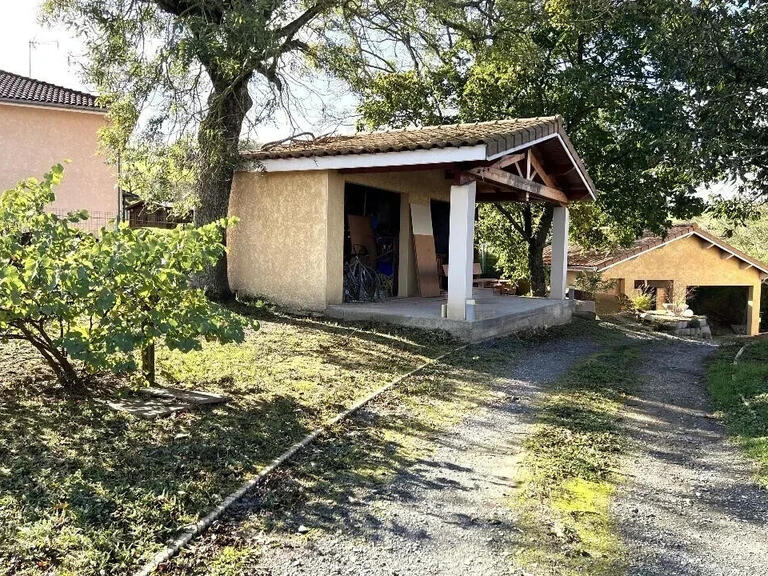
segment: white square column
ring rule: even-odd
[[[550,298],[562,300],[566,299],[567,291],[568,244],[569,234],[569,211],[567,207],[556,206],[554,210],[552,230],[550,293]]]
[[[465,185],[451,186],[450,201],[450,223],[447,314],[449,319],[466,320],[466,300],[472,298],[472,289],[474,254],[474,222],[476,191],[476,183],[472,182]]]

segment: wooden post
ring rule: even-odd
[[[152,342],[142,349],[142,370],[144,377],[151,385],[155,385],[155,345],[153,340]]]
[[[755,336],[759,334],[760,320],[761,288],[761,284],[758,283],[748,288],[748,298],[747,307],[746,330],[748,336]]]

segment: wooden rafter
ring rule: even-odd
[[[489,167],[501,169],[504,169],[525,159],[526,154],[522,153],[518,153],[503,157]]]
[[[477,167],[466,171],[471,175],[487,183],[496,185],[501,187],[520,191],[541,200],[546,202],[563,206],[568,205],[569,201],[567,196],[559,189],[535,182],[507,172],[494,168]]]
[[[534,149],[529,149],[528,152],[530,162],[533,167],[546,186],[557,189],[559,184],[544,170],[542,163]]]
[[[733,257],[735,255],[734,254],[729,252],[723,251],[720,255],[721,259],[726,260],[727,260]]]

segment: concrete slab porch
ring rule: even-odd
[[[328,306],[326,316],[349,321],[374,321],[431,330],[444,330],[463,341],[472,342],[531,329],[541,329],[570,322],[574,309],[574,300],[566,300],[494,295],[491,289],[473,289],[473,296],[476,302],[474,321],[441,318],[441,306],[447,302],[446,296],[431,298],[395,298],[380,302],[364,303],[350,303]]]

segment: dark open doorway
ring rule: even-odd
[[[748,288],[743,286],[697,286],[693,291],[688,303],[694,314],[706,316],[713,333],[722,335],[736,333],[745,334],[747,329],[746,323],[747,313]]]
[[[447,290],[447,277],[444,266],[448,264],[450,225],[450,203],[436,200],[431,200],[431,214],[436,257],[438,266],[438,274],[441,290]]]
[[[345,191],[344,295],[344,301],[376,300],[397,295],[398,279],[398,264],[400,221],[400,195],[379,189],[353,184],[346,184]]]

